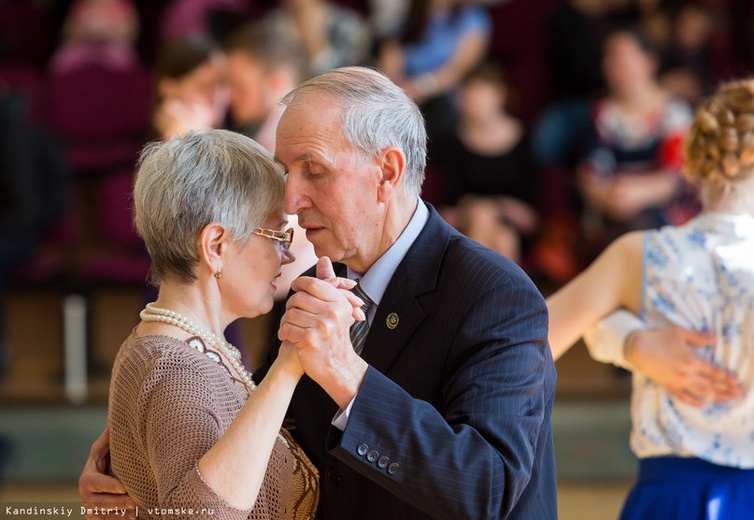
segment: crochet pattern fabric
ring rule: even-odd
[[[180,340],[166,336],[136,336],[132,333],[122,345],[114,365],[110,389],[109,416],[112,472],[122,481],[131,497],[139,506],[139,517],[158,517],[165,508],[193,509],[196,513],[186,515],[198,517],[212,514],[212,518],[265,520],[272,519],[306,519],[314,517],[319,495],[317,471],[300,448],[284,430],[275,443],[261,489],[252,510],[239,510],[229,505],[204,482],[197,468],[197,462],[220,438],[233,421],[248,397],[248,390],[239,380],[230,378],[226,367]]]

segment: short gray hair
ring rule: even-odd
[[[395,146],[402,150],[406,158],[406,168],[404,174],[405,191],[408,195],[419,196],[424,178],[427,150],[427,136],[423,117],[417,105],[402,90],[379,71],[363,67],[345,67],[329,71],[306,81],[285,96],[281,103],[289,108],[297,103],[298,98],[314,92],[330,96],[342,107],[341,126],[346,140],[369,157],[374,157],[388,147]]]
[[[284,180],[281,167],[275,163],[271,154],[254,141],[240,134],[224,130],[205,130],[172,137],[169,141],[147,143],[141,154],[133,192],[136,229],[145,242],[151,258],[151,280],[156,284],[168,277],[175,277],[179,282],[190,283],[196,279],[195,268],[199,260],[197,241],[203,228],[211,222],[219,222],[229,230],[230,239],[239,244],[249,239],[254,228],[259,226],[274,210],[281,208],[284,195]]]

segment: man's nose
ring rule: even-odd
[[[289,175],[286,182],[284,204],[284,209],[286,214],[293,215],[297,214],[302,209],[309,206],[308,200],[301,185],[294,176]]]

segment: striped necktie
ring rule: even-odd
[[[350,330],[350,338],[354,349],[357,354],[361,355],[369,329],[369,324],[366,319],[363,321],[357,321],[352,324]],[[358,283],[351,291],[365,302],[361,308],[365,315],[366,315],[373,302],[366,294]]]

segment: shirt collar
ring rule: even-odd
[[[724,235],[743,239],[750,238],[754,238],[754,217],[747,214],[733,214],[708,211],[700,213],[697,219],[701,228],[707,231]]]
[[[380,304],[381,299],[398,266],[428,221],[429,211],[422,201],[418,200],[417,208],[408,224],[402,233],[389,249],[373,264],[363,276],[348,267],[347,272],[348,278],[358,280],[362,289],[376,305]]]

